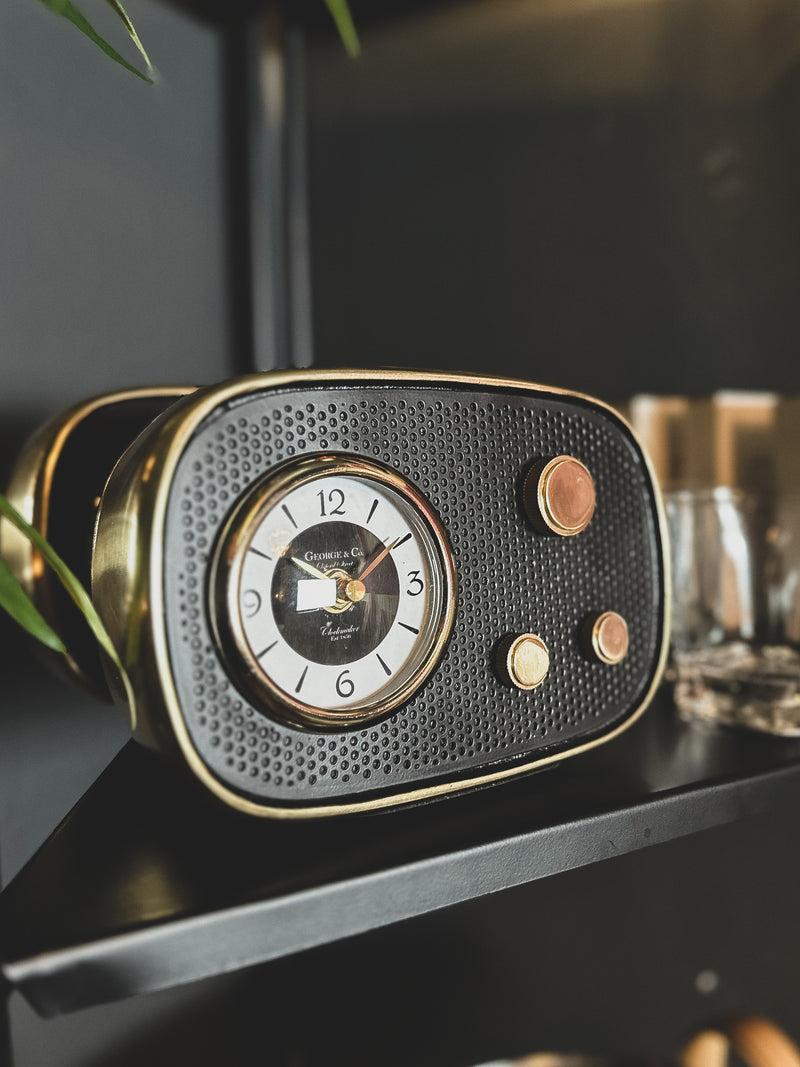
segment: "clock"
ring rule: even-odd
[[[404,478],[386,466],[340,453],[290,462],[258,481],[234,508],[219,536],[211,569],[209,613],[230,675],[245,685],[252,698],[278,716],[299,725],[339,728],[369,722],[401,704],[426,681],[450,633],[456,606],[456,573],[445,530],[429,502]]]
[[[227,805],[250,815],[299,819],[380,810],[495,783],[556,764],[614,739],[643,713],[658,688],[667,653],[670,585],[662,504],[647,457],[624,419],[608,405],[581,394],[508,379],[426,372],[341,369],[255,374],[194,390],[158,390],[96,398],[37,438],[20,458],[12,483],[13,499],[26,514],[46,516],[49,539],[91,579],[92,597],[125,669],[126,679],[70,638],[74,673],[129,705],[137,740],[164,753]],[[29,552],[19,554],[19,572],[44,615],[61,627],[47,572]]]

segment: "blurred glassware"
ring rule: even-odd
[[[674,695],[679,714],[683,719],[742,726],[779,735],[800,735],[800,653],[784,642],[782,571],[776,564],[776,541],[756,500],[740,490],[719,487],[706,490],[681,490],[666,494],[666,507],[673,566],[673,615],[672,648],[675,686]]]
[[[800,532],[800,398],[775,394],[727,391],[704,397],[639,395],[622,405],[650,456],[664,494],[673,561],[673,617],[671,678],[675,681],[675,700],[682,718],[743,726],[779,735],[800,736]]]
[[[674,652],[684,652],[741,639],[749,642],[755,639],[757,617],[762,614],[758,593],[754,502],[741,491],[721,487],[703,490],[679,490],[664,495],[673,568],[673,604],[672,647]]]

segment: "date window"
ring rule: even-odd
[[[337,583],[335,579],[310,579],[299,579],[296,587],[297,591],[296,608],[297,612],[305,612],[334,607],[337,601]]]

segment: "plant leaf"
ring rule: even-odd
[[[0,514],[13,524],[40,553],[57,577],[86,619],[96,639],[123,676],[125,675],[121,662],[108,634],[87,593],[79,581],[41,534],[24,519],[4,496],[0,493]]]
[[[123,23],[131,39],[143,58],[146,64],[151,83],[155,81],[157,77],[157,73],[139,37],[131,20],[127,14],[120,0],[105,0]]]
[[[130,717],[131,727],[134,731],[137,725],[136,704],[132,685],[115,648],[90,598],[79,581],[41,534],[24,519],[2,493],[0,493],[0,515],[14,525],[40,553],[45,561],[52,569],[85,618],[95,637],[116,668],[126,695]],[[0,556],[0,572],[9,567]],[[24,626],[17,609],[12,616]],[[60,640],[58,651],[66,651]]]
[[[347,0],[325,0],[328,9],[335,23],[342,41],[346,50],[351,57],[357,57],[360,53],[360,43]]]
[[[142,72],[130,63],[97,32],[85,17],[74,5],[70,0],[40,0],[43,4],[55,13],[60,15],[72,23],[91,40],[107,55],[130,72],[148,83],[153,85],[153,78]],[[148,61],[148,71],[152,69]]]
[[[50,648],[60,653],[66,653],[66,647],[35,607],[5,560],[0,557],[0,606],[21,626],[30,634]]]

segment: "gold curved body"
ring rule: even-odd
[[[6,493],[8,499],[25,520],[49,540],[51,492],[56,471],[70,438],[87,418],[103,408],[112,407],[122,401],[180,397],[192,391],[193,387],[150,387],[111,392],[87,399],[51,419],[30,438],[17,458]],[[55,590],[59,582],[47,566],[38,550],[10,523],[0,519],[0,551],[38,611],[56,632],[62,632],[55,605]],[[62,655],[41,646],[41,651],[52,667],[97,696],[108,698],[108,691],[102,676],[97,678],[87,665],[78,661],[69,653]],[[90,547],[91,531],[87,529],[87,553]],[[111,456],[110,464],[118,457]]]

